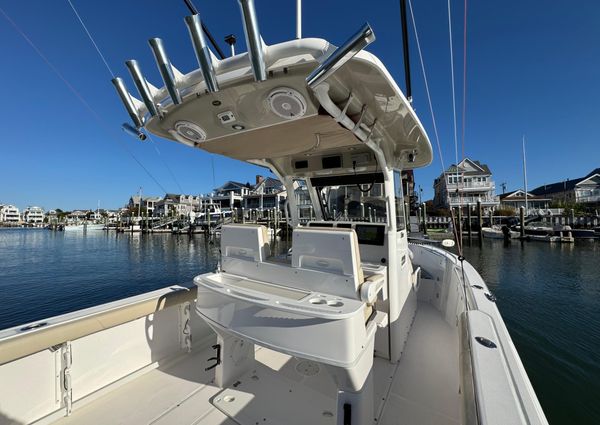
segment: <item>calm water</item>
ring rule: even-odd
[[[465,256],[478,270],[497,298],[497,303],[545,412],[551,424],[600,424],[600,242],[582,241],[572,245],[557,245],[538,242],[523,243],[511,241],[507,247],[503,241],[485,240],[482,248],[465,246]]]
[[[465,246],[465,257],[478,269],[497,298],[497,302],[549,420],[553,424],[600,424],[600,242],[578,243],[573,246],[513,242],[506,247],[503,241],[485,240],[482,248]],[[0,231],[0,329],[103,303],[178,283],[190,282],[195,275],[215,268],[219,250],[201,235],[195,236],[162,234],[150,235],[91,232],[86,234],[22,229]]]

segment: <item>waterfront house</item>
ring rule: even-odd
[[[16,206],[8,204],[2,205],[0,203],[0,223],[10,224],[11,225],[18,224],[21,222],[21,218],[19,210]]]
[[[145,210],[149,216],[153,216],[157,205],[163,198],[156,196],[149,196],[145,197],[138,195],[131,196],[127,205],[128,208],[133,211],[137,211],[140,206],[141,201],[141,208]]]
[[[551,199],[546,197],[537,196],[527,191],[527,199],[525,198],[525,190],[519,189],[501,195],[499,196],[500,200],[500,208],[511,209],[517,211],[522,207],[526,208],[527,212],[534,210],[548,209],[550,205]]]
[[[596,168],[584,177],[571,180],[567,179],[562,181],[540,186],[531,191],[532,194],[549,198],[555,202],[561,204],[575,203],[593,206],[600,204],[600,168]]]
[[[157,217],[162,216],[189,216],[193,211],[197,211],[200,206],[200,196],[193,195],[177,194],[167,193],[164,197],[156,202],[153,208],[153,216]]]
[[[255,184],[246,196],[245,194],[243,204],[245,208],[262,210],[264,209],[281,208],[287,196],[283,184],[277,179],[270,177],[265,178],[261,175],[257,175]]]
[[[28,206],[23,212],[23,222],[30,224],[39,224],[43,223],[44,219],[44,211],[42,208],[35,206]]]
[[[480,201],[484,211],[496,209],[500,205],[499,197],[495,195],[495,184],[492,178],[492,173],[488,166],[477,161],[466,158],[457,165],[453,164],[439,177],[434,180],[434,198],[433,203],[435,208],[450,208],[462,206],[465,208]]]
[[[249,183],[244,183],[233,181],[228,181],[216,189],[215,188],[211,194],[202,197],[201,202],[203,204],[215,204],[224,209],[244,207],[244,197],[248,195],[251,191],[252,187]]]

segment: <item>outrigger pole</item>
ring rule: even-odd
[[[400,0],[401,22],[402,31],[403,47],[403,52],[405,73],[406,95],[408,101],[412,103],[412,97],[411,78],[410,69],[409,50],[408,33],[408,29],[406,7],[406,0]]]

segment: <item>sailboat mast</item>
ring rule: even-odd
[[[526,159],[525,142],[525,138],[523,134],[522,143],[523,167],[524,180],[525,202],[525,211],[527,214],[528,208],[528,198],[527,177]]]

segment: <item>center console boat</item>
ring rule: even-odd
[[[287,189],[287,216],[293,229],[290,255],[274,256],[266,228],[256,224],[224,224],[220,239],[221,258],[218,270],[197,276],[186,302],[169,320],[167,313],[153,317],[153,344],[161,345],[160,335],[168,329],[183,329],[177,349],[204,354],[180,360],[189,366],[157,367],[141,385],[132,378],[118,388],[120,396],[112,396],[106,388],[129,375],[123,372],[103,383],[101,396],[91,399],[98,387],[59,398],[50,412],[42,411],[35,419],[50,418],[62,423],[111,423],[116,417],[123,423],[256,424],[543,424],[547,422],[490,291],[474,267],[450,252],[428,245],[408,243],[401,171],[428,165],[432,160],[431,143],[413,108],[379,59],[363,49],[376,39],[371,26],[365,25],[338,48],[323,39],[299,39],[268,46],[262,42],[252,0],[240,0],[248,52],[217,61],[205,43],[198,14],[185,18],[200,67],[184,76],[171,64],[161,39],[149,40],[165,84],[161,89],[148,84],[135,60],[127,63],[142,100],[134,99],[119,77],[113,81],[134,123],[126,128],[143,139],[143,130],[188,146],[271,169]],[[115,319],[105,330],[44,338],[46,343],[60,348],[66,339],[91,338],[129,323]],[[7,364],[18,368],[33,352],[14,348],[0,360],[0,379]],[[34,329],[0,336],[0,345],[36,335]],[[312,204],[314,219],[301,223],[299,211],[306,201]],[[158,313],[151,310],[125,316],[130,320]],[[73,349],[69,369],[85,355]],[[167,348],[147,364],[172,356]],[[87,382],[95,375],[94,363],[88,361]],[[30,421],[16,406],[10,416]],[[165,374],[176,375],[180,386],[171,386]],[[96,340],[96,344],[112,344],[106,338]],[[63,327],[63,318],[48,323]],[[115,345],[115,359],[123,354]]]

